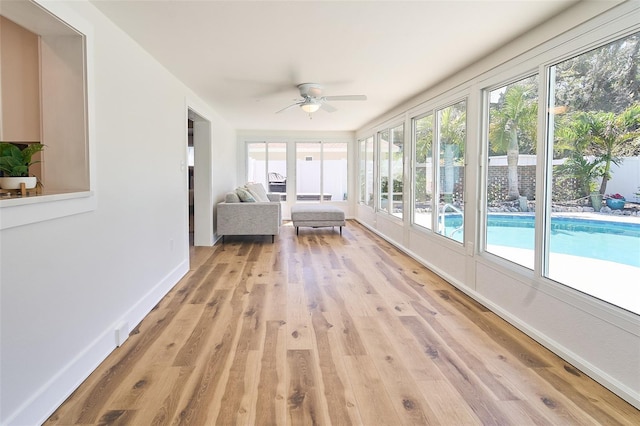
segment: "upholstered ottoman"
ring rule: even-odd
[[[342,235],[342,227],[345,226],[345,215],[343,210],[335,206],[324,204],[296,204],[291,207],[291,217],[293,224],[296,228],[296,235],[300,226],[315,227],[340,226],[340,235]]]

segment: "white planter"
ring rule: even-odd
[[[20,184],[25,182],[26,189],[31,189],[36,187],[37,181],[37,177],[0,177],[0,188],[5,189],[20,189]]]

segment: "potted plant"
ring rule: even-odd
[[[625,197],[618,193],[615,194],[607,195],[606,201],[606,205],[610,208],[614,210],[621,210],[624,208],[625,202],[626,202]]]
[[[37,183],[37,178],[29,175],[29,170],[30,166],[39,162],[32,160],[33,155],[43,150],[45,145],[38,143],[32,143],[28,144],[22,149],[13,143],[0,142],[0,169],[3,173],[3,177],[0,177],[0,187],[4,189],[19,189],[21,183],[25,183],[26,188],[30,189],[35,187]]]

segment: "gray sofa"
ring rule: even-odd
[[[225,235],[271,235],[273,243],[275,235],[278,235],[281,223],[281,213],[280,194],[267,194],[269,202],[221,202],[217,204],[217,234],[222,237],[223,244]]]

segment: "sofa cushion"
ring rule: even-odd
[[[253,202],[257,201],[255,199],[247,189],[242,187],[238,187],[237,189],[236,187],[236,192],[239,198],[242,202]]]
[[[225,197],[225,202],[228,203],[237,203],[242,202],[235,191],[232,192],[228,192]]]
[[[268,202],[270,201],[265,190],[263,185],[260,183],[247,183],[245,186],[257,202]]]

